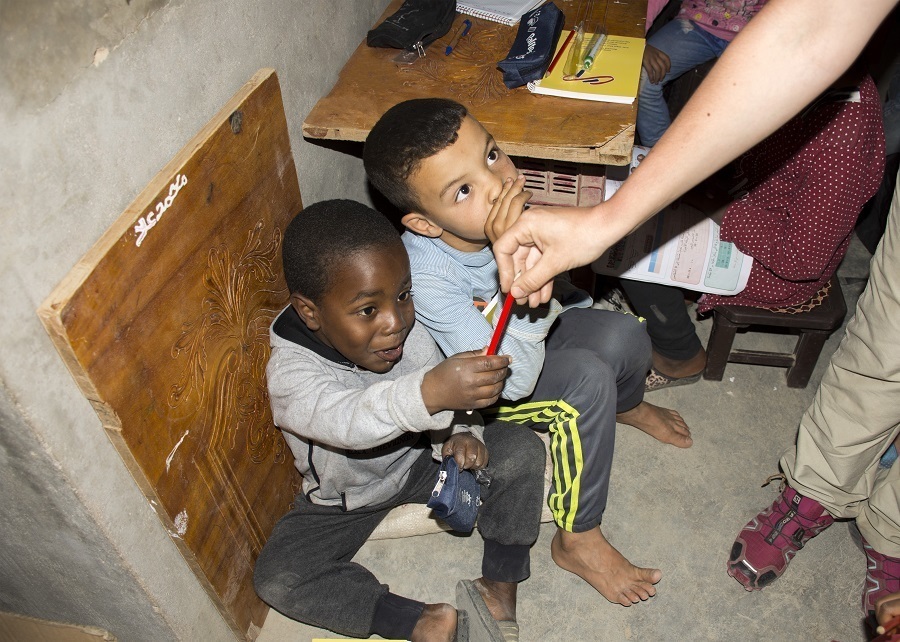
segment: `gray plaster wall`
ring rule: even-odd
[[[278,71],[304,203],[339,196],[369,201],[361,162],[356,154],[305,142],[300,126],[317,99],[329,91],[342,65],[387,5],[383,0],[0,0],[0,108],[4,117],[0,138],[0,506],[0,610],[105,628],[123,640],[228,640],[234,637],[139,490],[63,364],[34,312],[41,302],[157,172],[259,68],[272,67]]]

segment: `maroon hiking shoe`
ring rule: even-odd
[[[863,537],[862,543],[867,559],[867,569],[862,598],[862,606],[864,614],[875,610],[875,602],[883,596],[900,591],[900,558],[889,557],[874,550]]]
[[[772,505],[749,522],[738,535],[732,547],[726,570],[749,591],[762,589],[781,576],[790,561],[806,542],[832,524],[834,520],[824,507],[815,500],[803,497],[792,488],[786,487]]]

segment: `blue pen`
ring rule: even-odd
[[[445,55],[450,55],[453,50],[458,44],[462,37],[466,36],[472,25],[471,21],[466,18],[457,30],[450,43],[445,50]]]

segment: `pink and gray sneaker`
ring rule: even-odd
[[[862,542],[867,559],[867,569],[862,598],[863,613],[868,613],[875,610],[875,602],[883,596],[900,591],[900,558],[890,557],[877,552],[864,538]]]
[[[781,576],[790,561],[806,542],[832,524],[834,520],[821,504],[812,499],[803,497],[790,487],[786,487],[772,505],[753,518],[738,535],[732,547],[726,570],[749,591],[762,589]]]

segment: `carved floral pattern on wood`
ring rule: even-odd
[[[168,404],[175,411],[190,398],[195,399],[196,412],[191,430],[196,430],[201,443],[209,445],[201,451],[197,465],[210,488],[226,494],[236,516],[244,523],[258,550],[265,540],[247,500],[240,492],[240,484],[229,463],[228,452],[236,448],[245,451],[250,460],[258,464],[270,457],[277,463],[285,462],[286,444],[273,422],[265,382],[265,368],[270,353],[268,328],[287,300],[287,290],[278,286],[280,265],[276,263],[281,241],[281,232],[276,229],[267,244],[262,239],[262,224],[258,223],[249,233],[244,247],[238,252],[231,252],[222,244],[209,251],[204,283],[207,293],[197,318],[185,324],[171,351],[173,359],[186,359],[179,382],[171,386]],[[210,371],[209,363],[219,364]]]
[[[482,23],[467,36],[461,40],[450,56],[445,56],[440,41],[427,50],[426,56],[410,66],[401,68],[403,72],[422,77],[442,85],[458,100],[470,104],[479,105],[495,101],[507,95],[510,90],[502,83],[502,75],[497,68],[497,62],[505,57],[513,41],[508,30],[501,31],[496,24]]]

